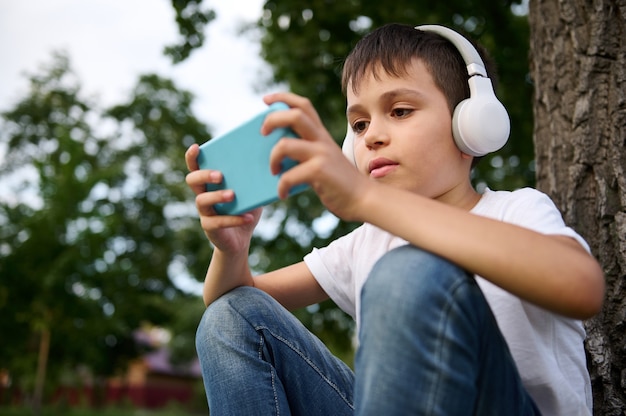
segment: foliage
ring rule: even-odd
[[[204,43],[205,38],[204,31],[206,25],[216,18],[216,13],[212,10],[201,10],[202,0],[170,0],[175,11],[176,17],[175,19],[182,39],[179,44],[167,46],[164,50],[164,54],[170,56],[174,64],[179,63],[188,58],[192,51],[201,47]]]
[[[3,114],[2,139],[6,152],[0,171],[0,180],[11,189],[10,198],[0,199],[0,315],[0,331],[8,342],[0,342],[0,362],[18,383],[28,381],[34,372],[39,335],[43,330],[51,333],[50,355],[55,357],[49,368],[53,377],[86,363],[95,375],[104,376],[122,367],[123,362],[137,354],[132,332],[144,321],[166,326],[174,316],[176,300],[188,297],[173,283],[168,272],[174,262],[192,265],[206,244],[197,229],[197,220],[185,206],[188,196],[184,180],[183,144],[209,137],[206,127],[191,114],[191,94],[177,89],[170,81],[152,75],[141,77],[129,103],[100,114],[95,105],[82,100],[79,86],[71,71],[66,57],[58,54],[51,66],[41,75],[32,75],[30,95],[17,104],[14,109]]]

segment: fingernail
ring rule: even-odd
[[[221,176],[220,172],[215,171],[211,171],[209,175],[210,175],[210,179],[213,181],[219,181],[221,180]]]

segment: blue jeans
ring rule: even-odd
[[[198,328],[196,343],[211,415],[469,415],[531,415],[540,413],[523,387],[515,365],[491,311],[473,277],[453,264],[413,246],[404,246],[389,252],[377,262],[362,291],[361,326],[354,373],[335,356],[291,314],[266,294],[254,288],[242,287],[227,293],[208,307]]]

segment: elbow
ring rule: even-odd
[[[594,259],[585,270],[582,280],[585,283],[578,289],[579,293],[578,297],[579,301],[577,309],[576,318],[583,320],[589,319],[601,312],[605,297],[605,276],[599,264]]]
[[[209,292],[205,290],[202,295],[203,302],[206,308],[207,308],[215,301],[217,297],[216,297],[212,294]]]

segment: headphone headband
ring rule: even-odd
[[[488,77],[483,60],[472,44],[464,37],[458,33],[446,27],[438,25],[421,25],[415,27],[415,29],[430,32],[436,33],[448,40],[454,45],[461,55],[466,65],[469,77],[477,75]]]

